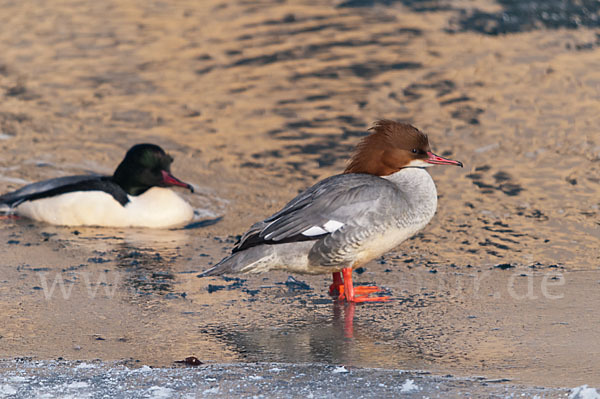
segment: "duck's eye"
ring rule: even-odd
[[[413,150],[412,148],[412,153],[417,154],[418,152],[418,151],[415,147]]]

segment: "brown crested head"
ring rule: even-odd
[[[426,162],[431,152],[427,136],[416,128],[408,124],[387,120],[381,120],[376,122],[370,130],[371,134],[363,138],[357,146],[348,166],[343,173],[363,173],[384,176],[390,175],[409,165],[416,160]]]

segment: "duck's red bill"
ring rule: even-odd
[[[445,158],[437,155],[431,152],[427,152],[429,158],[425,161],[432,164],[449,165],[454,165],[458,166],[463,167],[463,164],[461,162]]]
[[[166,171],[162,170],[163,182],[166,186],[178,186],[183,187],[189,189],[192,193],[194,192],[193,187],[189,184],[182,181],[175,177],[170,173]]]

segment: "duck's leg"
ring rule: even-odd
[[[346,299],[350,302],[382,301],[386,301],[390,297],[365,298],[368,295],[382,290],[376,286],[353,286],[351,274],[352,274],[352,268],[343,268],[344,278],[342,281],[342,272],[335,272],[332,274],[333,278],[333,282],[329,288],[329,294],[332,296],[338,296],[338,299],[342,300]],[[347,281],[351,288],[347,289],[345,287]],[[346,296],[346,292],[351,292],[351,295]]]
[[[335,296],[343,292],[343,283],[341,275],[341,272],[335,272],[331,275],[333,275],[333,282],[330,286],[329,289],[329,293],[331,296]]]
[[[343,289],[340,289],[340,295],[339,299],[343,299],[345,297],[348,302],[369,302],[386,301],[390,299],[390,296],[378,297],[366,297],[371,293],[380,291],[380,288],[375,286],[360,286],[354,287],[352,280],[352,267],[342,269],[343,279]]]

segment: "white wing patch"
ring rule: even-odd
[[[337,230],[343,226],[345,224],[335,220],[329,220],[328,222],[323,225],[324,229],[328,231],[327,232],[331,233]]]
[[[338,221],[332,220],[327,221],[322,227],[320,226],[313,226],[306,230],[301,233],[302,235],[307,236],[315,236],[334,232],[343,226],[345,224]]]
[[[325,234],[329,232],[327,231],[322,228],[318,226],[313,226],[308,229],[302,232],[301,234],[305,236],[315,236]]]

